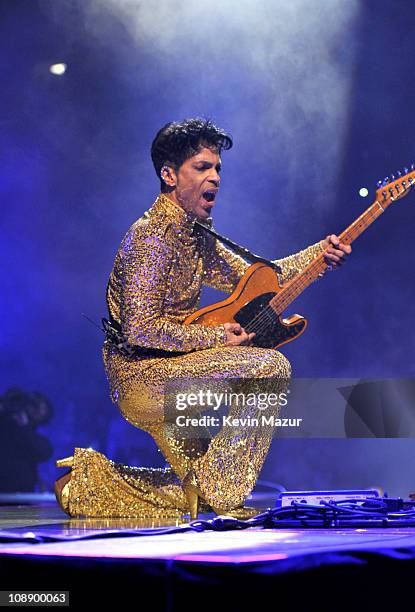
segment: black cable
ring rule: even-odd
[[[337,502],[331,501],[316,505],[294,502],[289,506],[278,508],[270,508],[246,520],[242,520],[229,516],[218,516],[211,519],[198,519],[172,527],[95,531],[74,536],[70,535],[52,534],[41,529],[27,527],[0,531],[0,542],[19,542],[24,541],[34,543],[57,541],[68,541],[99,538],[160,535],[189,532],[242,530],[254,527],[261,527],[267,529],[306,527],[361,527],[415,526],[415,512],[413,504],[408,502],[402,502],[404,507],[400,512],[388,511],[388,503],[395,500],[370,500],[369,507],[364,507],[361,500],[342,500]],[[344,507],[346,503],[349,507]]]

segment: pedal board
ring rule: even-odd
[[[342,490],[320,491],[287,491],[280,493],[276,501],[275,507],[278,508],[287,507],[296,504],[315,505],[324,504],[331,501],[336,502],[343,500],[348,500],[357,502],[361,501],[363,502],[369,498],[379,498],[379,492],[375,489],[368,489],[366,490]]]

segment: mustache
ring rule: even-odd
[[[197,195],[197,196],[193,194],[193,188],[190,187],[181,191],[180,194],[176,193],[176,197],[178,201],[182,204],[190,203],[194,203],[198,201],[200,199],[200,195]],[[212,187],[205,189],[202,193],[209,190],[213,190],[218,191],[218,188],[212,186]]]

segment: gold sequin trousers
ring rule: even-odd
[[[257,393],[263,390],[262,379],[269,379],[273,393],[277,394],[286,392],[291,372],[289,361],[279,351],[245,346],[216,348],[198,351],[172,358],[152,358],[128,364],[127,376],[122,376],[124,358],[106,343],[103,350],[104,363],[110,380],[118,379],[118,387],[111,389],[112,397],[125,419],[133,425],[148,432],[153,438],[171,467],[163,470],[153,468],[135,468],[114,463],[100,453],[77,448],[75,474],[71,479],[69,499],[69,512],[71,516],[134,517],[178,517],[189,511],[181,485],[183,479],[190,470],[194,470],[204,501],[200,511],[208,511],[210,506],[228,510],[241,507],[253,489],[268,452],[275,430],[272,425],[257,427],[237,427],[225,424],[214,438],[206,427],[203,433],[199,425],[193,434],[191,427],[182,428],[165,418],[165,395],[166,383],[171,380],[201,379],[212,384],[212,390],[226,387],[232,389],[232,379],[239,380],[238,392]],[[249,417],[253,419],[262,414],[257,405],[250,406],[232,405],[227,416],[232,418]],[[278,407],[268,407],[265,415],[278,414]],[[204,408],[198,404],[194,409],[194,415],[200,415]],[[246,378],[246,385],[241,387],[240,380]]]

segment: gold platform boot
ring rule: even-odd
[[[196,475],[192,469],[185,477],[182,482],[182,486],[189,506],[191,519],[193,520],[197,519],[199,510],[199,503],[201,500],[208,504],[199,488]],[[241,520],[245,520],[258,514],[262,511],[253,507],[239,505],[241,506],[228,510],[210,506],[215,514],[220,515],[230,516]]]
[[[71,473],[71,469],[65,473],[65,474],[55,481],[54,490],[56,499],[59,505],[64,512],[69,515],[69,497],[70,487]],[[70,456],[56,461],[56,467],[68,467],[72,468],[74,460],[74,456]]]

